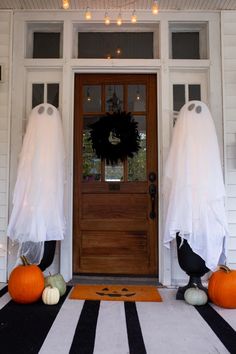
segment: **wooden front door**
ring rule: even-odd
[[[152,74],[75,74],[74,151],[74,189],[73,212],[73,270],[75,274],[86,274],[157,275],[157,222],[158,218],[157,201],[157,116],[156,97],[157,93],[156,76]],[[106,163],[105,159],[101,160],[93,150],[90,138],[91,125],[97,121],[108,112],[116,112],[117,110],[131,112],[133,117],[138,124],[141,148],[133,158],[129,157],[113,165]]]

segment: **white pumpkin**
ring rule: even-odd
[[[53,305],[58,303],[60,298],[60,293],[58,289],[59,288],[49,286],[45,288],[42,294],[42,300],[44,303],[45,304],[49,305]]]
[[[200,289],[195,285],[195,287],[192,287],[186,290],[184,294],[184,298],[187,303],[191,305],[197,305],[197,306],[201,305],[205,305],[208,301],[208,297],[205,291]]]

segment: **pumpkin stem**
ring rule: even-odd
[[[194,288],[197,289],[198,289],[198,287],[196,283],[193,283]]]
[[[221,269],[228,273],[231,272],[231,269],[225,265],[219,265],[219,269]]]
[[[25,258],[27,257],[23,255],[21,256],[20,257],[22,261],[23,265],[23,266],[27,266],[30,265],[30,264],[27,258]]]

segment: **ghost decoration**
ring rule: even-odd
[[[170,248],[170,242],[175,238],[177,233],[184,239],[186,239],[192,250],[204,260],[207,267],[211,270],[215,270],[218,264],[225,261],[225,253],[224,244],[225,238],[228,232],[225,208],[225,190],[223,179],[219,150],[215,128],[210,112],[206,104],[200,101],[190,101],[184,105],[180,111],[176,124],[174,128],[172,141],[165,168],[164,179],[164,189],[166,209],[166,215],[164,239],[164,245]]]
[[[65,153],[61,118],[58,110],[52,104],[40,104],[33,109],[30,114],[27,128],[20,156],[16,183],[15,185],[13,199],[13,207],[8,226],[7,233],[11,240],[16,241],[20,244],[20,252],[29,257],[31,262],[38,263],[42,256],[44,242],[52,240],[62,240],[64,236],[65,226],[65,220],[63,206],[64,182],[64,167]]]

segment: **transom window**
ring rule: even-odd
[[[72,58],[87,58],[110,59],[148,59],[159,58],[159,23],[151,24],[140,24],[136,25],[124,24],[120,27],[114,24],[111,25],[104,28],[104,24],[86,24],[74,23],[73,28],[73,37]]]
[[[153,33],[151,32],[84,32],[78,34],[78,58],[130,58],[153,59]]]
[[[208,59],[208,30],[207,23],[203,22],[204,23],[172,23],[172,21],[169,25],[169,46],[170,52],[169,57],[172,59]]]
[[[62,50],[63,46],[63,23],[59,22],[53,23],[45,23],[31,22],[27,24],[26,50],[25,53],[26,58],[42,59],[57,58],[62,58],[63,54]]]

